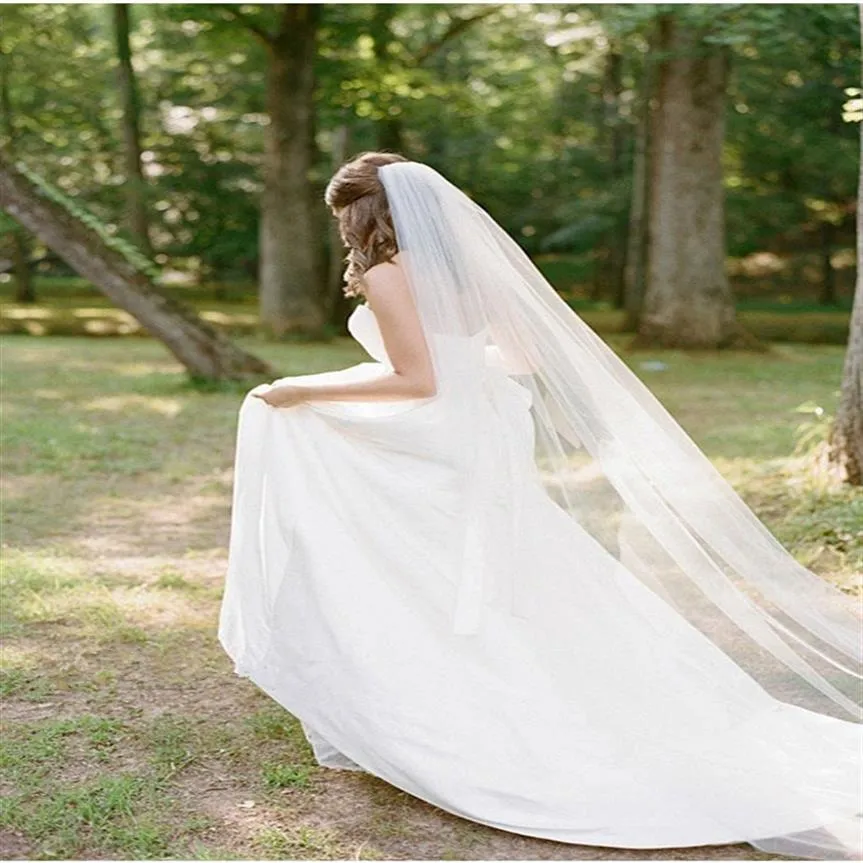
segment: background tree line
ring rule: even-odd
[[[320,195],[331,171],[347,157],[366,148],[394,149],[434,165],[486,207],[538,260],[564,296],[625,306],[628,326],[647,344],[723,347],[747,342],[736,320],[733,294],[824,304],[851,303],[858,143],[852,102],[859,93],[859,33],[855,7],[840,5],[789,6],[359,5],[142,5],[128,6],[15,5],[2,8],[0,100],[4,148],[179,278],[258,294],[261,327],[275,335],[342,322],[347,311],[340,295],[342,249]],[[53,251],[8,220],[2,226],[5,266],[16,271],[19,300],[33,299],[32,272],[62,273],[64,264]]]

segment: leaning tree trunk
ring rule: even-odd
[[[725,270],[724,200],[721,159],[725,125],[724,110],[729,62],[728,50],[704,42],[704,34],[684,27],[676,14],[664,15],[658,20],[657,47],[662,56],[657,69],[656,107],[652,114],[648,217],[647,283],[639,329],[638,343],[663,347],[716,348],[730,346],[742,338]]]
[[[159,338],[196,379],[223,380],[243,380],[273,374],[271,367],[263,361],[239,349],[190,309],[165,295],[119,250],[110,246],[97,232],[54,200],[50,200],[38,186],[0,157],[0,208],[38,237],[78,273],[102,290],[113,303],[129,312],[153,335]]]
[[[260,238],[260,313],[262,330],[276,338],[292,331],[316,332],[325,323],[325,316],[321,301],[320,245],[316,230],[315,202],[310,178],[314,151],[314,65],[318,8],[315,4],[294,4],[281,7],[281,25],[278,34],[268,40],[269,61],[267,83],[267,101],[270,122],[266,129],[265,156]]]
[[[117,74],[122,109],[123,155],[125,171],[126,226],[130,233],[144,250],[149,250],[148,219],[145,191],[145,181],[141,164],[140,123],[140,103],[135,75],[132,63],[129,35],[130,28],[128,4],[116,4],[113,8],[114,30],[118,61]]]
[[[863,125],[860,127],[860,162],[858,188],[857,227],[857,270],[855,294],[850,327],[849,340],[844,367],[839,408],[830,436],[830,460],[838,468],[843,480],[849,484],[859,486],[863,485]],[[861,30],[863,32],[863,6],[860,6]]]

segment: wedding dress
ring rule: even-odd
[[[320,764],[367,772],[447,811],[513,833],[578,844],[632,848],[685,847],[746,841],[765,851],[824,859],[854,859],[860,852],[863,725],[849,719],[860,691],[847,681],[860,624],[850,601],[790,560],[678,429],[603,345],[536,288],[538,276],[480,209],[426,165],[398,162],[380,170],[437,375],[438,393],[433,398],[384,402],[312,402],[277,410],[248,393],[239,412],[229,564],[218,635],[237,669],[300,720]],[[392,371],[373,311],[359,304],[348,327],[372,360],[335,372],[280,379],[297,385],[367,380]],[[485,303],[481,291],[512,291]],[[577,327],[582,352],[576,360],[572,331]]]

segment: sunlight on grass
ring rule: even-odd
[[[256,326],[258,321],[258,316],[255,314],[233,313],[230,314],[222,311],[208,310],[204,310],[199,314],[203,319],[215,324],[223,325],[237,324],[237,323],[252,327]]]
[[[97,337],[120,335],[146,337],[147,333],[130,314],[111,305],[107,299],[95,292],[80,296],[65,293],[55,296],[42,295],[42,302],[34,304],[4,303],[0,307],[0,334],[26,333],[43,337],[55,335],[72,337],[88,334]],[[843,344],[847,341],[850,314],[846,308],[802,307],[798,305],[786,308],[774,302],[762,308],[741,304],[739,317],[744,326],[760,339],[773,342]],[[196,308],[201,318],[232,336],[255,335],[259,324],[259,316],[248,300],[255,295],[252,290],[239,302],[214,301],[193,293],[182,293],[183,301]],[[574,309],[589,326],[605,337],[619,332],[623,326],[624,314],[607,303],[575,302]]]
[[[209,609],[203,608],[190,596],[178,595],[174,588],[114,577],[106,578],[105,573],[86,571],[84,561],[16,550],[7,550],[3,556],[3,599],[2,620],[4,631],[13,634],[32,623],[63,623],[66,628],[74,627],[79,636],[105,642],[116,640],[139,643],[147,642],[150,631],[180,626],[203,626],[209,622]]]
[[[42,308],[26,305],[17,307],[13,306],[4,308],[4,316],[13,320],[23,320],[27,319],[42,320],[49,319],[59,313],[54,309],[44,307]]]
[[[102,397],[85,402],[82,406],[84,410],[123,411],[132,407],[141,408],[168,417],[176,416],[182,409],[182,405],[179,399],[171,399],[129,395],[127,396],[118,396]]]

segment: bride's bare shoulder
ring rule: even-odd
[[[365,297],[372,309],[379,317],[389,311],[400,317],[413,312],[413,302],[411,289],[402,263],[398,255],[388,261],[377,264],[367,270],[363,277]]]
[[[402,254],[400,251],[390,259],[376,264],[368,269],[363,275],[363,279],[367,286],[373,288],[396,288],[402,285],[406,290],[407,284]]]

